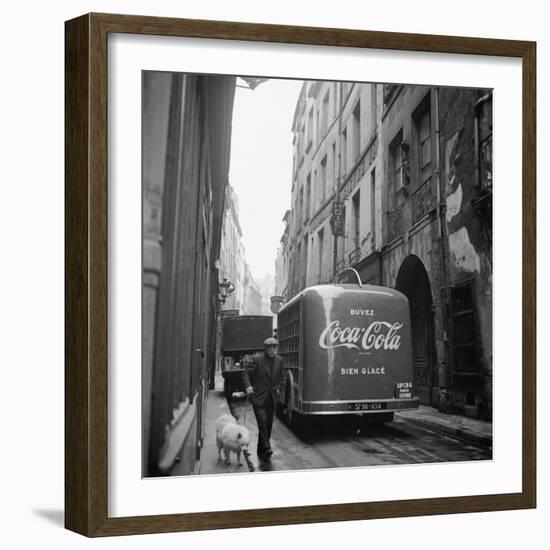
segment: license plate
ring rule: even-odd
[[[385,409],[387,404],[384,402],[368,402],[366,403],[350,403],[348,406],[348,410],[355,411],[368,411],[381,410]]]

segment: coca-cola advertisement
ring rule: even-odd
[[[392,323],[381,321],[374,321],[367,327],[350,327],[340,328],[340,321],[335,320],[323,330],[319,339],[319,346],[323,349],[333,349],[337,347],[343,347],[367,350],[377,350],[381,348],[395,350],[400,348],[401,338],[398,332],[403,327],[403,323]]]
[[[353,285],[314,286],[305,293],[303,309],[305,313],[304,340],[304,354],[315,364],[315,368],[304,372],[304,400],[309,401],[394,398],[395,384],[399,382],[412,382],[413,375],[410,316],[407,298],[400,291]]]

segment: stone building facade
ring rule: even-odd
[[[381,185],[377,178],[378,152],[378,127],[381,99],[381,85],[355,85],[351,83],[309,81],[304,83],[296,108],[293,126],[294,159],[290,214],[283,255],[287,271],[287,293],[289,298],[308,285],[330,282],[338,271],[362,261],[361,270],[366,281],[380,283],[379,259],[376,253],[381,244],[381,227],[382,221],[379,203],[375,198]],[[345,238],[333,235],[331,224],[334,202],[341,203],[346,214]]]
[[[260,315],[262,310],[262,298],[260,286],[255,280],[247,263],[245,263],[244,284],[244,291],[243,314],[250,315]]]
[[[286,263],[288,258],[287,249],[289,233],[289,221],[291,213],[290,210],[287,210],[282,220],[285,226],[276,254],[275,265],[275,295],[281,297],[283,301],[287,301],[289,299],[288,292],[288,272]]]
[[[363,283],[380,284],[399,289],[410,298],[414,349],[414,384],[422,403],[490,420],[492,414],[492,98],[490,90],[330,82],[305,82],[297,103],[293,126],[294,162],[290,217],[280,248],[286,270],[287,300],[308,285],[331,282],[349,266],[357,270]],[[343,231],[336,228],[334,211],[343,210]]]
[[[238,198],[232,186],[228,185],[226,190],[224,216],[221,243],[219,277],[221,283],[224,278],[231,282],[234,286],[234,290],[222,307],[224,309],[234,309],[242,312],[244,301],[244,267],[245,263],[244,258],[244,248],[242,242],[242,232],[239,220],[238,205]]]
[[[260,288],[253,276],[246,260],[244,246],[242,240],[242,231],[239,219],[239,212],[238,197],[233,187],[229,183],[226,189],[224,216],[220,252],[219,277],[220,283],[225,278],[234,285],[234,290],[222,306],[222,310],[238,310],[241,315],[259,314],[261,310],[261,293]]]

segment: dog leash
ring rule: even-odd
[[[247,449],[243,453],[245,461],[247,465],[250,472],[254,472],[255,471],[255,467],[250,457],[250,453]],[[246,415],[248,406],[249,398],[249,394],[246,394],[245,403],[244,402],[243,422],[243,426],[247,425],[246,424]]]
[[[249,396],[247,393],[246,396],[244,407],[243,420],[243,426],[247,425],[246,424],[246,416],[248,405],[249,400]]]

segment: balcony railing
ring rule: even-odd
[[[361,253],[361,249],[360,247],[356,247],[353,251],[348,254],[348,265],[352,266],[357,263],[360,259]]]
[[[387,219],[387,229],[388,241],[391,241],[398,237],[402,233],[403,229],[402,228],[403,224],[402,215],[402,207],[400,206],[394,210],[386,213]]]
[[[351,267],[358,263],[361,258],[361,248],[357,247],[348,254],[343,258],[336,263],[336,277],[346,269],[346,268]]]
[[[481,192],[491,189],[492,183],[492,134],[480,143],[479,169],[480,173],[479,183]]]

